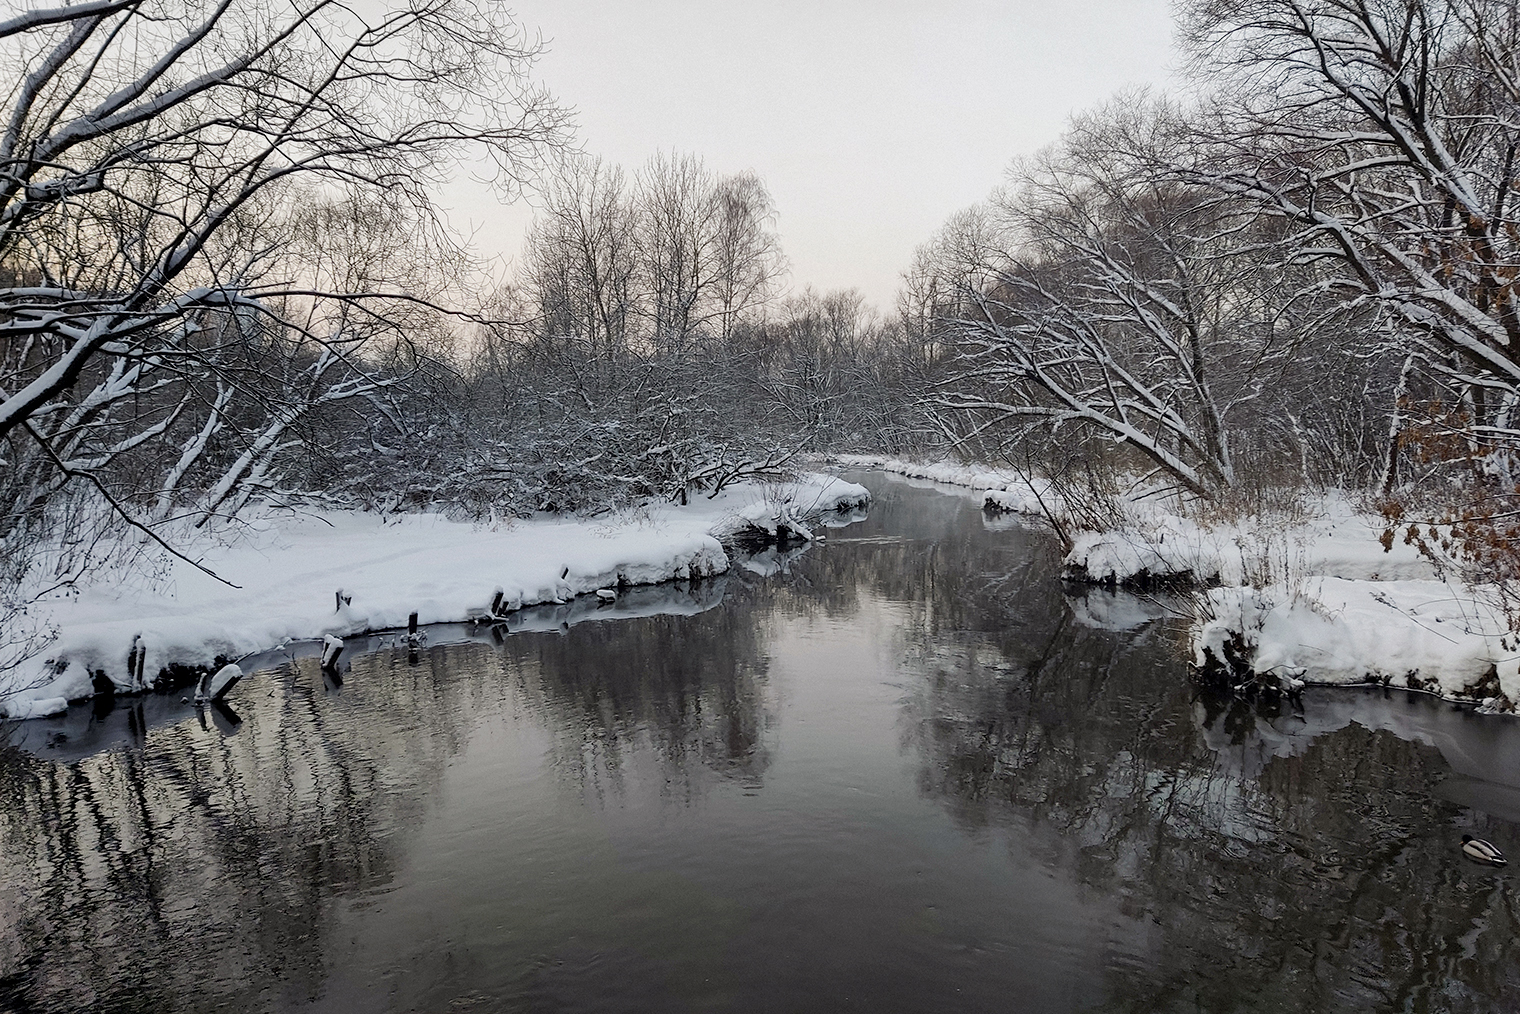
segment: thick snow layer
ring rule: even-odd
[[[1040,515],[1049,510],[1059,510],[1060,502],[1050,483],[1040,480],[1028,481],[1021,478],[1000,489],[990,489],[985,492],[983,500],[984,509],[991,511],[1031,515]]]
[[[831,512],[854,510],[868,506],[871,498],[869,490],[864,486],[846,481],[835,476],[818,473],[808,473],[787,487],[777,499],[782,499],[805,517],[811,517]]]
[[[1231,587],[1212,589],[1206,598],[1209,617],[1194,624],[1195,663],[1224,658],[1232,646],[1249,658],[1252,671],[1289,683],[1346,684],[1372,682],[1434,693],[1446,698],[1479,702],[1507,710],[1520,699],[1520,656],[1511,645],[1503,612],[1486,592],[1433,580],[1361,581],[1315,576],[1294,585],[1261,589]]]
[[[148,589],[107,582],[39,600],[33,611],[60,632],[48,649],[5,675],[0,706],[9,717],[28,718],[57,712],[62,701],[92,694],[91,672],[103,672],[121,691],[137,690],[128,660],[135,644],[144,652],[147,679],[171,663],[208,667],[218,655],[236,659],[297,640],[343,637],[404,626],[414,611],[423,625],[487,618],[500,591],[498,614],[542,604],[556,604],[604,589],[714,576],[729,569],[730,560],[717,534],[732,529],[736,515],[794,504],[837,512],[870,499],[865,488],[828,476],[808,475],[793,484],[735,486],[713,499],[701,498],[688,507],[653,505],[615,519],[531,520],[490,527],[448,521],[440,516],[329,512],[298,515],[266,514],[249,522],[236,538],[190,533],[181,544],[187,553],[238,587],[229,587],[180,560],[170,561],[165,575]]]
[[[1397,539],[1389,552],[1378,542],[1385,525],[1381,518],[1357,510],[1344,495],[1332,492],[1292,516],[1263,516],[1209,526],[1142,504],[1127,505],[1134,519],[1120,530],[1079,534],[1065,562],[1070,570],[1092,581],[1121,584],[1137,580],[1189,576],[1196,584],[1267,585],[1314,574],[1369,581],[1434,578],[1433,566],[1414,548]]]

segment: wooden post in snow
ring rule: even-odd
[[[411,612],[408,621],[407,645],[409,649],[409,661],[414,664],[417,660],[417,650],[424,641],[424,635],[419,631],[418,612]]]
[[[339,657],[344,649],[344,644],[341,638],[327,634],[324,638],[320,669],[325,672],[336,672]]]

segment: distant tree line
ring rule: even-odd
[[[903,413],[925,364],[902,342],[903,330],[849,293],[785,295],[771,198],[755,174],[715,175],[692,156],[662,155],[634,174],[570,150],[566,114],[531,79],[538,43],[494,0],[434,0],[362,12],[331,0],[272,5],[262,0],[89,0],[19,9],[0,23],[0,567],[0,629],[23,650],[38,632],[15,620],[36,593],[72,586],[96,566],[126,566],[134,552],[175,552],[188,526],[223,525],[255,504],[442,510],[460,518],[494,518],[540,510],[608,511],[652,495],[677,500],[712,491],[740,476],[778,474],[802,451],[827,446],[902,446],[917,424]],[[510,284],[492,284],[435,205],[436,186],[465,159],[490,159],[507,195],[533,181],[543,206]]]
[[[920,391],[924,363],[912,356],[896,323],[879,318],[855,292],[781,294],[785,264],[774,229],[776,212],[762,182],[752,172],[719,177],[694,156],[659,155],[632,177],[597,158],[567,158],[552,173],[513,282],[497,293],[492,324],[477,329],[450,382],[449,415],[428,428],[440,439],[439,456],[464,464],[431,496],[438,502],[464,501],[472,512],[491,504],[528,509],[604,509],[655,496],[675,501],[710,492],[740,477],[777,474],[796,465],[799,453],[838,446],[873,448],[910,442],[913,423],[899,412]]]

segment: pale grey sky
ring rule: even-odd
[[[1173,61],[1168,0],[1091,0],[1079,4],[1041,0],[910,2],[899,0],[792,0],[746,4],[727,0],[518,0],[515,9],[522,22],[541,31],[550,46],[537,75],[577,115],[579,143],[633,171],[659,149],[697,153],[717,172],[755,169],[773,192],[793,288],[857,287],[882,310],[888,310],[913,250],[954,211],[986,197],[1012,159],[1053,142],[1070,113],[1101,102],[1122,87],[1165,84]],[[483,193],[455,201],[455,223],[476,230],[481,249],[516,254],[531,208],[499,206]]]

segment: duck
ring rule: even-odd
[[[1476,838],[1470,835],[1464,834],[1462,840],[1462,851],[1468,858],[1483,864],[1493,866],[1507,866],[1507,861],[1502,852],[1488,841]]]

